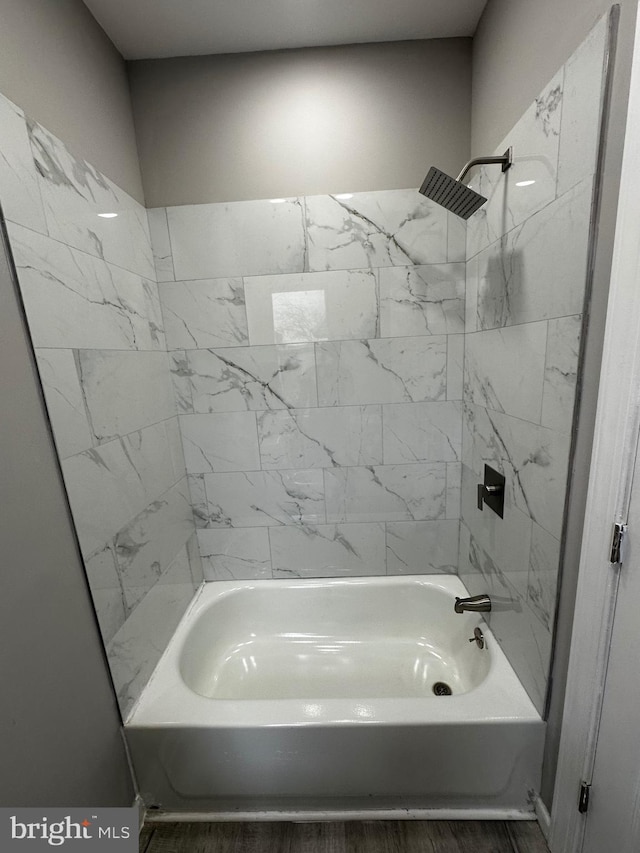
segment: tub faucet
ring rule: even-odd
[[[491,599],[486,593],[466,598],[462,598],[456,597],[454,608],[455,612],[460,614],[466,611],[477,612],[487,612],[491,611]]]

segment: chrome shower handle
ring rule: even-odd
[[[503,491],[503,487],[499,485],[487,485],[480,483],[477,487],[477,505],[479,510],[483,511],[484,502],[487,497],[493,495],[498,495]]]

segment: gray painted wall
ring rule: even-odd
[[[77,156],[85,159],[138,200],[144,201],[125,65],[122,58],[81,0],[0,0],[0,92],[22,108],[24,112],[61,138]]]
[[[419,186],[431,163],[456,173],[469,155],[471,39],[447,39],[130,62],[129,72],[145,193],[149,207],[415,187]]]
[[[120,721],[82,566],[75,540],[25,324],[2,245],[0,244],[0,404],[3,413],[0,431],[0,545],[3,556],[3,586],[0,601],[0,659],[2,755],[0,766],[0,805],[7,806],[131,805],[135,794],[120,733]]]
[[[489,0],[478,26],[473,42],[472,122],[471,145],[474,156],[489,153],[498,145],[528,106],[583,40],[598,19],[610,9],[612,0],[494,0]],[[637,0],[623,0],[622,5],[632,10],[637,6]]]

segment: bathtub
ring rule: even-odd
[[[454,614],[454,597],[468,594],[460,579],[449,576],[408,576],[398,577],[205,583],[201,588],[124,727],[141,793],[148,807],[166,813],[295,815],[300,817],[378,812],[493,817],[528,817],[533,813],[533,793],[538,789],[545,726],[480,614]],[[478,626],[484,634],[485,649],[469,641]]]

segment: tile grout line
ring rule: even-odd
[[[174,255],[173,246],[169,221],[169,217],[168,208],[164,206],[164,216],[166,224],[167,229],[167,233],[169,248],[171,255],[171,268],[173,272],[173,281],[176,282],[176,276]],[[153,254],[153,243],[151,243],[152,252]]]
[[[304,277],[327,276],[336,277],[340,274],[349,273],[373,275],[382,270],[435,268],[458,266],[463,266],[466,261],[456,261],[452,262],[442,261],[441,262],[412,264],[408,263],[350,267],[336,267],[328,269],[300,270],[295,270],[284,272],[269,272],[245,274],[241,273],[221,275],[210,275],[197,278],[182,278],[171,281],[157,282],[162,284],[175,285],[211,281],[221,281],[240,278],[244,279]],[[496,240],[484,248],[488,248],[500,240]],[[99,257],[86,252],[91,257]]]

